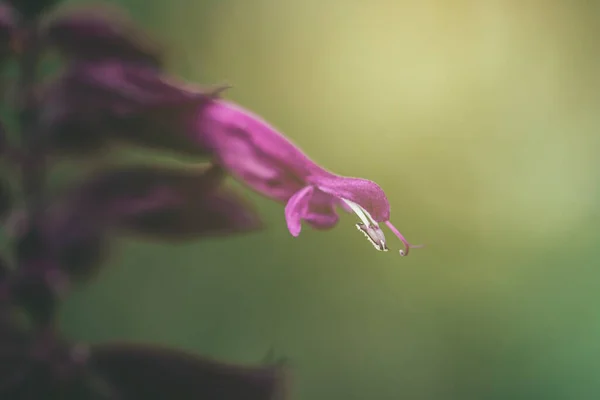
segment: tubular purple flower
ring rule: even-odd
[[[410,248],[419,247],[409,243],[390,221],[390,206],[384,191],[374,182],[365,179],[339,176],[318,165],[302,152],[299,148],[260,117],[234,104],[219,99],[204,104],[199,112],[196,128],[197,138],[215,154],[218,162],[235,177],[259,193],[286,204],[285,213],[288,229],[293,236],[299,236],[303,220],[316,229],[330,229],[338,222],[337,207],[356,214],[361,222],[355,225],[379,251],[388,251],[387,242],[379,223],[385,223],[404,245],[405,249],[400,251],[400,255],[408,255]]]

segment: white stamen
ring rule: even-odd
[[[385,236],[378,224],[364,208],[357,204],[347,199],[342,199],[353,211],[363,223],[356,224],[357,229],[362,232],[375,248],[380,251],[388,251]]]
[[[378,227],[378,225],[376,221],[374,221],[370,214],[369,215],[368,211],[363,208],[359,205],[358,204],[346,199],[342,199],[353,211],[360,219],[363,223],[364,225],[368,226],[373,225]]]
[[[378,223],[373,218],[368,211],[355,202],[342,198],[342,199],[360,219],[362,223],[356,224],[357,229],[361,231],[378,251],[388,251],[385,236]],[[400,256],[406,256],[410,248],[415,248],[424,247],[421,245],[411,245],[397,229],[396,229],[389,220],[384,222],[396,236],[401,240],[405,247],[405,250],[399,250]]]
[[[356,226],[358,230],[362,232],[372,245],[379,251],[388,251],[385,241],[385,237],[382,231],[377,227],[368,227],[361,223],[357,223]]]

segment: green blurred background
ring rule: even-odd
[[[353,226],[355,218],[345,214],[336,228],[324,233],[305,228],[299,238],[291,238],[286,229],[282,206],[248,192],[269,226],[261,233],[174,246],[124,239],[109,266],[92,285],[77,289],[63,307],[62,324],[72,338],[91,341],[122,339],[163,343],[233,362],[258,363],[272,347],[276,355],[288,358],[293,368],[292,397],[299,400],[374,399],[600,399],[600,192],[600,53],[596,45],[600,29],[600,3],[567,1],[301,0],[130,0],[119,2],[169,48],[169,71],[195,82],[234,84],[226,96],[263,115],[301,146],[310,156],[337,173],[374,179],[385,189],[392,204],[392,220],[411,241],[428,245],[405,258],[376,251]]]

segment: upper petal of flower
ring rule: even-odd
[[[379,185],[372,181],[360,178],[345,177],[336,175],[329,173],[323,173],[318,175],[314,175],[308,178],[308,181],[318,187],[321,191],[340,199],[350,200],[368,211],[372,218],[378,222],[383,222],[389,220],[390,216],[390,206],[387,198],[384,192]]]
[[[215,100],[201,107],[198,120],[197,140],[201,141],[214,151],[219,162],[231,173],[256,191],[274,199],[287,202],[292,196],[306,185],[306,177],[312,173],[317,173],[322,170],[296,146],[260,117],[238,106],[222,100]]]

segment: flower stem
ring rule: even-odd
[[[44,166],[43,153],[38,135],[38,110],[36,96],[37,73],[41,52],[41,45],[36,20],[31,20],[26,23],[21,36],[21,51],[18,55],[18,64],[19,74],[16,93],[16,104],[18,120],[20,128],[21,144],[24,156],[21,165],[21,175],[23,192],[29,217],[35,220],[35,216],[41,211],[42,190],[44,179]]]

